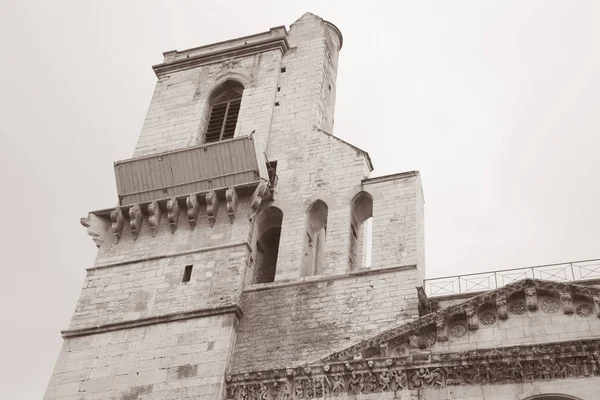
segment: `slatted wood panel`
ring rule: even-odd
[[[261,178],[268,179],[264,159],[255,148],[254,142],[247,137],[241,137],[232,139],[162,154],[115,162],[115,172],[118,192],[122,205],[139,203],[213,189],[242,185],[257,181]]]

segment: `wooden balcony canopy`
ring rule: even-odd
[[[262,179],[268,180],[268,174],[264,156],[257,149],[254,141],[249,135],[231,139],[154,155],[118,161],[114,164],[119,201],[122,206],[185,195],[191,193],[233,187],[253,187]]]

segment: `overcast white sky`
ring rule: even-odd
[[[3,257],[0,284],[0,399],[41,399],[62,342],[59,331],[67,326],[88,267],[93,263],[96,249],[78,220],[90,210],[114,206],[116,198],[112,161],[131,157],[156,81],[150,66],[161,61],[163,51],[191,47],[260,32],[281,24],[289,25],[307,10],[335,23],[345,35],[339,68],[335,134],[370,152],[377,175],[416,169],[421,171],[426,201],[426,258],[429,277],[600,257],[600,137],[600,1],[370,1],[104,1],[58,0],[48,1],[0,0],[2,142],[0,164],[4,228],[0,231]]]

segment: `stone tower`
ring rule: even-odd
[[[64,342],[44,399],[225,399],[227,376],[251,369],[301,366],[388,327],[418,317],[416,288],[424,277],[423,198],[417,171],[369,179],[373,167],[367,153],[333,135],[337,66],[343,36],[334,25],[308,12],[287,29],[283,25],[262,33],[182,51],[166,51],[163,63],[153,66],[158,82],[132,158],[114,163],[119,202],[116,207],[92,212],[81,221],[99,249],[94,265],[88,268],[84,285],[69,327],[62,332]]]

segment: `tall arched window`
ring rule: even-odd
[[[256,257],[253,283],[261,283],[274,282],[275,277],[281,230],[283,215],[282,211],[278,207],[270,206],[261,212],[257,218],[256,248],[255,259]]]
[[[361,192],[352,199],[351,207],[350,240],[349,259],[349,269],[353,270],[357,268],[370,266],[371,240],[371,224],[373,213],[373,201],[371,196],[365,192]]]
[[[307,223],[303,259],[301,272],[301,276],[309,276],[323,273],[327,224],[328,206],[321,200],[317,200],[308,208]]]
[[[237,122],[240,109],[242,96],[244,88],[240,83],[232,81],[228,81],[216,92],[211,104],[208,124],[205,135],[204,143],[216,142],[221,140],[233,138]]]

